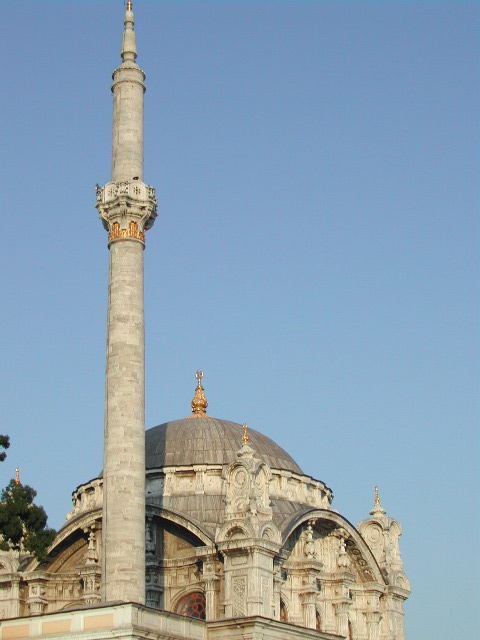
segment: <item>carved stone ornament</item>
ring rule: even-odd
[[[313,538],[313,529],[312,522],[309,522],[306,530],[305,537],[304,554],[306,558],[313,559],[317,556],[317,552]],[[314,525],[314,520],[313,523]]]
[[[270,500],[270,490],[271,472],[269,466],[254,457],[254,450],[244,442],[238,454],[238,460],[230,465],[225,473],[226,489],[226,498],[225,519],[230,520],[238,518],[247,518],[251,521],[272,521],[272,512]]]
[[[116,240],[136,240],[145,243],[145,231],[152,227],[157,216],[157,200],[155,196],[155,190],[151,187],[138,180],[117,183],[109,182],[102,188],[97,185],[96,190],[96,207],[103,224],[109,235],[109,245]]]

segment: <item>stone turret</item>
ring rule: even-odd
[[[381,506],[377,487],[375,487],[375,502],[369,518],[358,525],[358,529],[370,548],[386,581],[386,587],[382,599],[382,611],[366,613],[367,626],[375,628],[379,626],[379,621],[383,618],[384,628],[388,628],[391,635],[386,637],[392,637],[399,640],[404,640],[403,611],[403,603],[409,597],[411,590],[409,581],[403,570],[403,563],[400,556],[399,541],[402,534],[402,529],[400,523],[392,518],[386,516],[386,510]]]
[[[157,203],[154,189],[143,183],[143,104],[145,75],[135,62],[137,56],[132,7],[128,1],[121,52],[122,64],[113,74],[113,115],[112,180],[102,188],[97,186],[97,210],[108,235],[108,245],[110,252],[107,336],[104,463],[104,495],[102,521],[102,601],[118,600],[145,603],[145,367],[143,253],[145,242],[145,231],[152,226],[157,215]]]

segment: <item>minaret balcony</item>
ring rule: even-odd
[[[109,233],[109,244],[114,241],[124,239],[133,239],[145,243],[145,231],[152,227],[157,216],[157,201],[154,188],[136,179],[129,181],[107,183],[103,188],[97,185],[96,190],[96,207],[104,227]]]

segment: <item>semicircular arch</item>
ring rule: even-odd
[[[322,521],[330,523],[335,528],[343,528],[349,535],[353,543],[359,550],[370,566],[373,572],[374,579],[381,584],[385,584],[385,579],[371,550],[357,529],[345,518],[334,511],[318,509],[312,509],[298,515],[297,517],[290,520],[282,533],[282,545],[284,546],[292,534],[305,523],[312,520]]]
[[[102,509],[97,509],[88,512],[68,522],[58,532],[52,544],[48,549],[46,558],[41,565],[56,563],[57,557],[82,537],[86,540],[84,531],[94,525],[98,528],[101,522],[102,513]],[[37,569],[41,563],[33,556],[25,566],[24,570],[32,571]]]
[[[147,515],[157,517],[168,521],[185,529],[200,541],[204,546],[210,546],[215,543],[213,539],[202,524],[193,518],[188,518],[183,514],[167,508],[147,504]]]

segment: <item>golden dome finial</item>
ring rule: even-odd
[[[201,382],[204,374],[201,370],[197,370],[195,376],[198,382],[194,397],[191,403],[192,409],[192,413],[201,417],[202,414],[206,414],[206,410],[208,403],[205,397],[203,388]]]
[[[243,432],[242,443],[245,445],[247,445],[249,441],[249,437],[247,431],[247,424],[243,424]]]
[[[19,477],[20,470],[18,466],[16,469],[16,471],[15,484],[18,485],[20,484],[20,475]]]
[[[375,505],[378,506],[380,505],[380,501],[379,497],[378,488],[379,487],[375,486]]]

